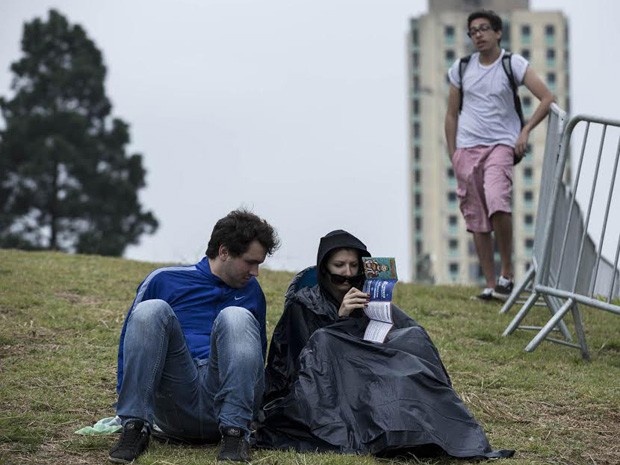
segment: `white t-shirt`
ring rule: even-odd
[[[521,128],[520,121],[514,105],[514,99],[509,80],[502,66],[502,58],[506,50],[502,49],[499,57],[495,62],[487,66],[480,64],[479,53],[472,54],[469,62],[463,72],[464,95],[462,109],[458,121],[456,144],[457,148],[466,148],[481,145],[489,146],[498,144],[502,144],[514,147]],[[512,54],[511,63],[514,76],[518,85],[522,85],[529,62],[519,54]],[[451,84],[460,89],[459,70],[460,59],[457,59],[447,72]]]

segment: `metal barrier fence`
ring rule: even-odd
[[[549,208],[552,202],[554,183],[549,181],[554,178],[560,155],[560,147],[567,117],[567,113],[554,103],[550,109],[547,124],[547,129],[541,176],[536,218],[532,260],[525,276],[515,287],[510,296],[501,309],[499,313],[506,313],[515,305],[524,304],[528,310],[532,305],[548,307],[552,314],[558,311],[561,307],[561,302],[557,299],[551,297],[542,302],[537,302],[537,297],[532,297],[533,283],[543,260],[544,245],[543,241],[545,234],[544,228],[546,223],[543,219],[548,217]],[[572,337],[564,322],[559,322],[559,329],[566,341],[571,341]],[[541,330],[539,326],[519,326],[519,329],[532,330]]]
[[[620,296],[618,262],[620,251],[620,222],[610,222],[610,211],[620,211],[620,189],[616,188],[620,153],[620,122],[596,117],[578,116],[568,121],[558,146],[557,158],[553,156],[557,142],[555,125],[550,118],[545,156],[538,213],[532,267],[524,282],[517,286],[500,312],[505,313],[513,306],[529,285],[530,296],[503,333],[509,335],[518,328],[540,330],[524,350],[532,351],[545,339],[581,349],[583,358],[590,358],[578,303],[620,315],[620,306],[614,300]],[[542,328],[519,326],[530,309],[542,297],[552,316]],[[563,319],[568,311],[572,312],[578,344],[574,344]],[[580,151],[576,158],[576,174],[571,178],[568,160],[571,146],[580,147]],[[562,332],[564,340],[547,337],[555,328]],[[556,108],[549,117],[559,121],[560,114]],[[552,168],[554,177],[546,177]],[[604,258],[604,252],[613,258]]]

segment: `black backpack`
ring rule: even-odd
[[[508,78],[512,90],[515,109],[519,117],[522,129],[525,123],[524,119],[521,101],[518,92],[517,85],[515,82],[511,64],[511,59],[512,53],[506,51],[502,58],[502,66]],[[459,79],[461,83],[459,109],[459,113],[461,112],[463,103],[463,74],[466,67],[470,60],[471,55],[461,58],[459,64]]]

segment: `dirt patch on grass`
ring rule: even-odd
[[[97,306],[101,305],[102,301],[98,298],[92,295],[85,295],[73,292],[67,291],[60,291],[53,294],[58,298],[70,303],[73,305],[88,306]]]
[[[534,435],[558,454],[552,463],[607,465],[617,465],[620,454],[620,445],[617,440],[620,435],[620,410],[604,404],[581,403],[577,401],[551,402],[528,400],[521,402],[519,410],[514,409],[514,399],[511,404],[497,397],[487,397],[474,393],[469,393],[461,397],[475,412],[481,412],[479,419],[486,423],[497,426],[501,423],[503,428],[514,431],[515,443],[525,444]],[[545,451],[528,451],[526,446],[525,450],[520,451],[517,445],[517,451],[527,456],[541,457],[545,455]]]

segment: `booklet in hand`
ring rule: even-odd
[[[364,310],[370,320],[364,335],[364,340],[375,342],[382,343],[393,325],[391,305],[393,290],[395,285],[398,280],[396,270],[395,259],[390,257],[362,257],[363,269],[366,279],[364,286],[362,290],[370,295],[370,301],[367,305]]]

